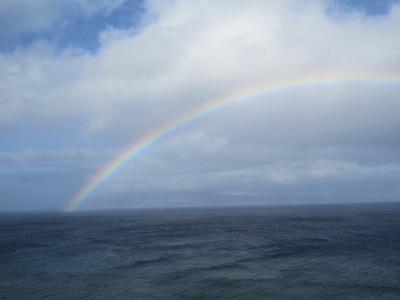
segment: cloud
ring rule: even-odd
[[[84,144],[94,152],[114,151],[204,101],[256,83],[314,76],[336,72],[338,76],[361,72],[376,73],[400,73],[400,41],[397,36],[400,23],[400,5],[393,5],[386,15],[370,16],[355,10],[339,10],[333,1],[283,1],[149,1],[145,3],[145,15],[138,26],[124,29],[109,27],[99,35],[100,46],[95,53],[70,47],[61,51],[51,42],[38,41],[18,48],[11,53],[0,54],[0,126],[17,133],[27,124],[41,124],[41,128],[76,122],[76,142]],[[382,83],[337,83],[314,85],[262,96],[233,105],[222,111],[202,118],[178,130],[121,171],[109,184],[109,192],[127,191],[140,192],[159,190],[195,190],[200,189],[250,193],[320,184],[325,188],[350,182],[360,191],[365,183],[382,178],[398,178],[399,140],[396,133],[400,127],[398,94],[399,86]],[[46,0],[32,10],[32,17],[17,29],[11,22],[7,25],[18,34],[29,31],[45,30],[57,22],[58,14]],[[87,15],[112,12],[125,1],[76,1],[76,5]],[[94,154],[92,163],[85,167],[69,166],[81,179],[104,162],[105,156]],[[0,15],[9,13],[17,4],[0,5]],[[17,2],[26,8],[29,2]],[[391,189],[392,180],[388,180],[387,188]]]
[[[159,15],[154,21],[140,31],[109,29],[101,34],[102,44],[97,54],[89,55],[84,52],[74,56],[69,48],[58,56],[50,53],[49,57],[26,59],[31,56],[32,49],[21,50],[18,58],[13,55],[5,57],[8,63],[13,60],[16,65],[22,57],[24,64],[20,71],[31,73],[36,72],[37,76],[30,79],[27,86],[41,78],[51,90],[42,94],[48,101],[49,110],[54,110],[52,98],[62,95],[60,101],[64,111],[70,113],[74,108],[66,107],[65,102],[76,108],[74,114],[87,113],[92,117],[87,126],[93,131],[109,126],[118,126],[122,113],[142,110],[161,117],[164,113],[154,109],[160,105],[172,105],[173,115],[181,106],[185,109],[207,98],[227,92],[238,86],[280,78],[299,77],[312,73],[318,74],[326,70],[396,70],[399,64],[398,59],[399,44],[394,37],[396,33],[393,29],[399,22],[399,9],[393,8],[391,14],[382,19],[361,18],[356,14],[350,14],[345,21],[338,21],[329,17],[322,5],[293,5],[293,1],[282,1],[279,5],[254,1],[246,5],[221,2],[212,6],[205,2],[196,4],[177,1],[163,9],[156,5],[148,5],[149,15]],[[3,78],[23,79],[14,74],[3,74]],[[68,81],[61,87],[53,78]]]

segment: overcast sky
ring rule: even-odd
[[[0,211],[62,209],[97,170],[133,141],[172,118],[207,100],[256,83],[314,76],[335,72],[338,79],[345,75],[366,72],[370,74],[393,73],[400,79],[400,5],[397,1],[325,0],[204,1],[68,0],[2,0],[0,4]],[[360,83],[336,81],[330,84],[314,84],[258,97],[231,105],[221,111],[201,117],[165,137],[121,168],[82,203],[81,209],[118,208],[344,202],[400,201],[400,84],[374,81]]]

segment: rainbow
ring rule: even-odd
[[[292,89],[324,84],[334,84],[347,82],[400,84],[400,73],[387,71],[381,72],[373,71],[375,72],[346,72],[322,74],[316,76],[302,77],[301,79],[283,80],[273,82],[271,81],[244,87],[225,95],[204,101],[199,105],[170,120],[159,127],[150,131],[118,153],[115,157],[98,170],[86,183],[75,196],[70,199],[63,210],[65,212],[73,211],[101,185],[116,173],[120,167],[139,155],[146,149],[157,143],[168,134],[196,119],[203,116],[220,110],[234,103],[243,101],[279,92],[287,91]]]

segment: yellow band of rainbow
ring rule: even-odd
[[[400,72],[388,71],[362,72],[332,72],[315,76],[303,77],[299,79],[273,81],[244,87],[222,96],[206,100],[199,105],[173,118],[159,127],[148,132],[140,138],[129,145],[103,166],[93,175],[79,191],[78,193],[69,200],[63,211],[68,212],[72,211],[78,207],[92,193],[104,182],[115,174],[120,167],[132,159],[136,157],[146,149],[157,143],[167,134],[188,123],[193,120],[212,112],[222,109],[236,102],[243,101],[278,92],[282,92],[297,88],[326,84],[335,84],[349,82],[371,83],[400,84]]]

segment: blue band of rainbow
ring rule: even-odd
[[[375,72],[343,72],[307,77],[302,77],[301,79],[287,80],[257,84],[242,88],[225,95],[204,101],[199,105],[170,120],[159,127],[150,131],[118,153],[115,157],[103,166],[92,176],[75,196],[69,200],[63,211],[68,212],[72,211],[77,208],[86,199],[104,182],[114,175],[122,165],[141,154],[145,149],[150,147],[157,143],[166,135],[181,127],[195,119],[205,115],[222,109],[236,102],[243,101],[277,92],[283,92],[291,89],[324,84],[335,84],[347,82],[400,84],[400,73],[387,71],[381,72],[373,71]]]

